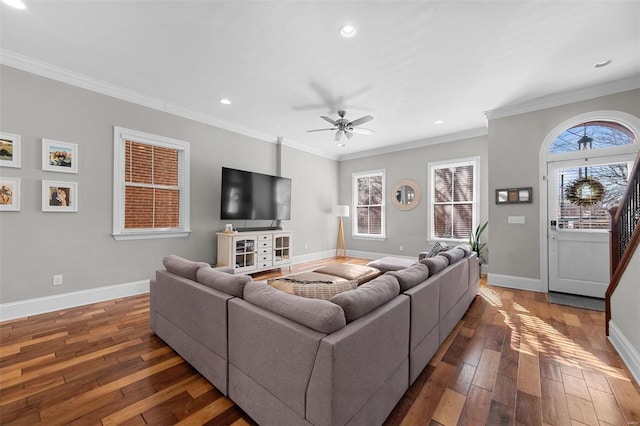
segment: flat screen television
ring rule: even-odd
[[[289,220],[291,209],[291,179],[229,168],[223,167],[221,183],[221,220]]]

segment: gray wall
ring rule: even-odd
[[[430,248],[432,242],[427,242],[430,216],[427,207],[427,201],[429,196],[428,175],[428,163],[433,162],[453,160],[476,156],[480,157],[480,223],[487,221],[487,183],[488,179],[487,156],[487,137],[477,137],[458,141],[429,145],[423,147],[339,162],[340,204],[352,204],[352,173],[381,169],[386,169],[386,240],[354,239],[352,235],[352,217],[345,221],[345,236],[347,249],[373,253],[380,253],[414,257],[420,252]],[[422,200],[416,208],[408,211],[400,211],[391,203],[390,192],[394,184],[401,179],[412,179],[420,185]],[[489,231],[483,237],[488,240]],[[404,251],[398,249],[402,244]]]
[[[21,178],[22,192],[21,212],[0,212],[0,303],[4,303],[149,279],[161,263],[162,256],[173,253],[195,260],[215,262],[216,249],[215,232],[222,230],[224,223],[219,220],[220,168],[225,166],[272,174],[276,172],[276,145],[106,96],[11,68],[1,66],[0,131],[22,135],[22,169],[2,169],[2,176]],[[191,142],[191,235],[187,238],[128,241],[115,241],[112,236],[113,125]],[[293,178],[292,220],[283,222],[284,228],[295,230],[293,255],[323,252],[334,248],[336,227],[327,211],[337,198],[337,162],[285,147],[282,156],[283,175]],[[41,208],[41,183],[42,179],[78,182],[79,208],[78,213],[42,213]],[[41,171],[41,138],[77,143],[79,147],[79,174],[74,174]],[[52,287],[53,274],[63,274],[63,286]],[[257,221],[246,225],[263,225]]]
[[[491,195],[489,205],[489,227],[491,231],[489,273],[535,279],[540,278],[540,233],[545,231],[540,228],[540,184],[539,167],[540,149],[547,135],[559,124],[577,115],[598,110],[616,110],[640,116],[640,89],[627,92],[494,120],[489,121],[489,194],[495,194],[495,189],[533,186],[533,203],[514,205],[496,205]],[[525,216],[526,223],[522,225],[507,224],[507,218],[511,215]]]

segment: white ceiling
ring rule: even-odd
[[[28,9],[19,11],[3,4],[0,15],[2,62],[28,70],[49,68],[71,80],[136,98],[167,110],[271,141],[282,135],[286,143],[333,158],[343,158],[392,145],[438,141],[452,134],[469,135],[486,132],[485,111],[500,110],[546,96],[638,77],[640,73],[640,1],[251,1],[24,1]],[[363,126],[375,130],[374,136],[355,135],[345,148],[336,148],[332,132],[306,133],[308,129],[331,127],[318,116],[336,117],[337,109],[346,109],[349,120],[369,114],[376,118]],[[340,25],[349,22],[357,26],[358,34],[350,40],[339,36]],[[611,65],[596,70],[593,64],[612,58]],[[217,100],[227,96],[233,103],[226,107]]]

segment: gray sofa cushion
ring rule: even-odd
[[[471,248],[468,244],[461,244],[456,247],[457,248],[463,250],[465,253],[465,257],[467,257],[473,252]]]
[[[461,260],[466,256],[465,252],[462,249],[458,248],[454,248],[440,253],[440,255],[447,257],[449,261],[449,265],[456,263]]]
[[[252,277],[245,275],[234,275],[211,268],[202,268],[197,271],[197,281],[202,284],[230,295],[238,297],[243,297],[243,291],[246,283],[252,281]]]
[[[197,270],[204,267],[210,269],[210,265],[204,262],[196,262],[185,259],[176,255],[170,255],[163,258],[163,265],[167,271],[191,280],[196,282],[197,278]]]
[[[306,326],[319,332],[329,334],[346,326],[345,315],[341,307],[329,301],[305,298],[283,292],[268,285],[264,282],[248,282],[244,288],[244,299],[248,302]]]
[[[396,271],[389,271],[384,275],[391,275],[397,278],[400,286],[400,292],[403,292],[426,280],[429,275],[429,268],[422,264],[418,264]]]
[[[441,271],[446,268],[449,264],[449,259],[444,256],[438,255],[431,258],[425,258],[420,260],[420,263],[428,267],[430,274],[433,275]]]
[[[396,277],[389,275],[383,275],[367,283],[360,286],[356,289],[338,294],[330,300],[343,308],[347,322],[351,322],[357,319],[399,295],[400,287]]]

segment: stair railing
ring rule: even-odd
[[[609,335],[609,322],[611,318],[611,311],[610,298],[616,289],[625,270],[640,242],[640,226],[638,226],[640,217],[640,154],[636,159],[632,172],[629,176],[629,181],[620,205],[609,210],[611,217],[610,242],[610,282],[605,295],[605,315],[606,335]]]

